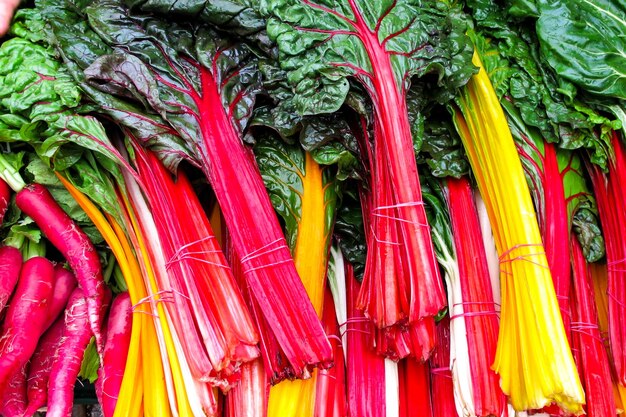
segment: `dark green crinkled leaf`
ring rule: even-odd
[[[244,0],[125,0],[126,4],[132,8],[146,12],[162,14],[169,18],[186,19],[192,19],[212,24],[227,32],[253,39],[262,45],[269,47],[269,41],[265,32],[265,21],[254,9],[251,5],[252,1]]]
[[[438,262],[442,265],[449,264],[450,260],[455,258],[455,251],[450,218],[448,213],[442,186],[439,180],[429,175],[422,170],[420,173],[420,182],[422,189],[422,193],[429,225],[436,255]]]
[[[343,254],[352,265],[354,269],[355,277],[361,282],[365,268],[365,263],[367,248],[361,207],[356,185],[353,181],[349,181],[343,191],[340,205],[337,211],[334,229],[334,234],[336,239]]]
[[[550,142],[558,142],[560,147],[567,149],[587,148],[592,150],[592,161],[605,169],[609,154],[609,140],[608,131],[619,126],[619,122],[607,118],[591,107],[583,105],[574,85],[556,75],[547,64],[539,51],[538,40],[531,27],[526,24],[521,24],[511,19],[501,7],[489,0],[472,0],[467,3],[472,7],[476,21],[476,33],[472,32],[472,37],[483,59],[483,63],[500,99],[511,101],[517,109],[525,125],[537,128],[544,139]]]
[[[575,213],[573,220],[573,229],[583,249],[583,254],[588,262],[596,262],[605,256],[605,246],[601,230],[599,226],[598,217],[595,211],[588,208],[582,208]]]
[[[379,42],[384,43],[392,66],[397,87],[403,91],[408,89],[411,76],[422,76],[429,73],[437,75],[439,87],[452,91],[466,82],[475,69],[468,64],[472,48],[465,35],[466,24],[464,16],[457,7],[444,2],[412,0],[380,1],[375,2],[363,0],[317,3],[299,0],[260,0],[259,7],[262,14],[268,17],[267,33],[278,44],[281,67],[288,72],[288,78],[296,94],[294,98],[295,107],[301,115],[335,112],[345,101],[350,85],[346,77],[353,76],[368,89],[373,90],[373,66],[367,53],[363,35],[373,33]]]
[[[103,168],[117,178],[117,182],[123,182],[116,154],[101,123],[93,117],[83,114],[93,109],[82,102],[82,94],[79,87],[65,68],[54,50],[45,43],[50,39],[30,34],[35,30],[43,31],[43,20],[37,10],[25,9],[17,14],[12,32],[25,36],[11,39],[0,46],[0,60],[4,65],[0,69],[0,108],[5,120],[12,123],[9,135],[0,134],[0,140],[27,143],[35,149],[39,158],[31,158],[27,169],[28,179],[49,186],[54,196],[68,214],[82,225],[90,224],[85,215],[54,176],[50,168],[66,173],[84,158],[98,160],[100,164],[82,165],[80,169],[73,169],[76,179],[69,178],[74,182],[81,183],[80,176],[97,175],[92,173]],[[108,187],[102,184],[78,188],[112,215],[118,215],[118,205],[110,203],[115,193],[109,181]],[[94,237],[94,244],[102,240],[94,228],[89,237]],[[89,150],[94,152],[92,157]]]
[[[429,96],[431,89],[427,83],[418,82],[412,85],[407,95],[407,105],[413,140],[413,144],[418,164],[426,164],[431,175],[440,178],[451,176],[458,178],[469,171],[469,165],[460,139],[450,120],[449,114],[442,106],[435,104],[436,100]]]
[[[299,145],[289,145],[274,135],[263,135],[258,137],[254,150],[258,166],[271,199],[274,208],[284,221],[287,244],[294,251],[301,216],[303,192],[303,179],[306,174],[305,159],[305,152]],[[330,175],[324,175],[325,182],[326,227],[328,232],[332,229],[335,215],[336,201],[336,194],[334,181]]]
[[[99,110],[107,114],[160,156],[161,160],[173,171],[183,158],[197,166],[205,159],[206,151],[203,141],[202,117],[210,117],[211,109],[197,103],[213,87],[201,84],[201,74],[209,74],[215,82],[223,105],[234,126],[243,131],[250,119],[259,85],[256,57],[248,47],[217,34],[205,25],[190,23],[176,23],[155,16],[131,15],[121,1],[109,0],[95,1],[78,13],[71,0],[60,1],[42,0],[40,4],[50,24],[55,40],[74,76],[92,100],[100,106]]]
[[[284,221],[286,238],[288,246],[293,249],[296,241],[298,224],[300,220],[301,212],[302,178],[304,170],[304,154],[298,146],[290,145],[271,135],[258,137],[254,150],[257,163],[275,210]]]

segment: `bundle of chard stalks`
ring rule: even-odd
[[[0,50],[0,416],[71,416],[75,384],[93,383],[105,417],[398,417],[619,416],[626,410],[626,7],[612,0],[193,0],[37,0],[21,5]]]

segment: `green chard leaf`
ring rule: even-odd
[[[608,119],[591,107],[583,105],[574,86],[550,70],[539,50],[538,40],[532,29],[526,25],[510,20],[505,11],[489,0],[470,1],[476,21],[476,32],[472,33],[472,38],[483,59],[483,63],[501,101],[507,100],[513,103],[525,124],[538,129],[543,138],[549,142],[558,142],[560,147],[566,149],[586,148],[591,150],[593,162],[605,168],[609,155],[609,130],[615,127],[618,122]]]
[[[443,2],[411,0],[371,2],[362,0],[318,3],[307,0],[288,0],[276,1],[260,0],[259,5],[260,12],[268,18],[267,30],[270,37],[278,43],[281,67],[288,72],[288,78],[295,91],[294,107],[302,115],[336,112],[346,100],[350,85],[346,77],[353,76],[373,95],[376,63],[372,63],[368,50],[369,35],[373,34],[390,56],[392,69],[399,88],[407,90],[412,76],[420,77],[428,73],[436,74],[438,87],[451,92],[466,83],[475,69],[468,63],[472,48],[464,33],[466,23],[460,9]]]
[[[86,216],[65,190],[53,173],[52,169],[62,173],[81,190],[107,211],[119,219],[119,206],[111,201],[116,197],[111,180],[105,180],[99,169],[104,168],[120,183],[124,181],[118,165],[120,156],[111,143],[103,126],[96,118],[87,114],[93,108],[84,103],[81,89],[66,69],[53,48],[47,45],[48,38],[44,37],[44,24],[39,10],[23,9],[17,13],[11,33],[25,37],[15,37],[3,43],[0,47],[0,110],[5,126],[0,127],[0,141],[27,144],[35,150],[38,158],[30,157],[27,169],[28,179],[41,183],[49,188],[55,198],[72,218],[82,224],[90,224]],[[98,176],[102,182],[80,186],[82,176]],[[96,231],[91,234],[97,244],[102,239]],[[100,164],[84,164],[85,157]]]
[[[125,4],[135,10],[163,15],[169,18],[182,19],[190,19],[209,23],[228,33],[254,40],[262,46],[268,48],[272,46],[265,32],[266,22],[251,5],[251,1],[243,0],[125,0]]]
[[[537,34],[541,43],[541,49],[548,62],[560,76],[595,94],[626,99],[626,3],[621,0],[535,0],[539,11],[536,26]]]
[[[248,124],[260,85],[260,78],[256,56],[247,45],[235,42],[202,24],[178,23],[150,15],[132,15],[120,0],[92,1],[81,13],[71,0],[60,1],[42,0],[40,4],[54,35],[55,41],[74,77],[89,97],[99,106],[98,111],[105,113],[143,144],[155,152],[172,172],[183,159],[200,168],[207,155],[202,119],[211,114],[205,93],[213,88],[202,77],[208,74],[216,85],[221,103],[235,127],[242,133]]]
[[[287,144],[275,135],[258,135],[254,151],[257,162],[274,208],[283,220],[285,227],[285,234],[288,246],[294,250],[302,213],[302,201],[305,196],[303,183],[306,172],[305,151],[300,146]],[[326,218],[325,225],[328,237],[330,237],[334,222],[337,196],[336,191],[336,185],[329,172],[330,168],[326,168],[324,178]]]
[[[360,200],[355,182],[351,180],[347,182],[342,194],[341,201],[338,209],[334,227],[334,235],[345,258],[353,265],[355,276],[361,282],[365,268],[365,262],[367,250],[365,231]]]
[[[456,262],[456,258],[450,218],[448,212],[443,189],[440,180],[432,176],[426,171],[422,170],[420,173],[420,178],[425,206],[436,255],[438,262],[445,268]]]

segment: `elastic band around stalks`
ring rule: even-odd
[[[406,207],[419,206],[423,206],[425,202],[421,201],[419,202],[411,202],[401,203],[393,205],[383,206],[376,207],[372,209],[372,214],[377,217],[386,218],[397,221],[413,224],[419,227],[429,227],[429,225],[427,224],[417,222],[393,216],[384,215],[376,212],[382,210],[386,210]]]
[[[373,226],[370,226],[370,231],[374,238],[374,239],[377,243],[390,245],[399,246],[402,244],[398,242],[389,241],[387,241],[380,239],[379,239],[374,230]]]
[[[188,260],[195,261],[206,264],[226,269],[230,269],[230,266],[221,263],[209,261],[203,258],[191,255],[199,254],[216,253],[222,252],[218,250],[214,251],[209,251],[189,253],[178,257],[178,259],[173,259],[167,262],[165,265],[168,270],[175,264],[173,263],[179,263]]]
[[[456,314],[450,316],[450,320],[451,320],[463,317],[473,317],[488,316],[492,315],[499,316],[499,313],[496,311],[485,311],[483,312],[467,312]]]
[[[292,262],[292,258],[290,257],[286,259],[253,267],[249,267],[248,263],[253,260],[277,251],[284,249],[288,249],[284,238],[279,238],[253,251],[241,258],[240,262],[242,266],[244,275],[254,271]],[[280,242],[279,246],[273,248],[270,246]]]
[[[597,340],[602,343],[605,343],[600,333],[598,325],[593,323],[585,322],[571,322],[570,327],[572,332],[576,332],[584,334]],[[597,331],[595,335],[593,332],[593,329]]]
[[[499,260],[500,264],[507,263],[511,263],[515,261],[522,260],[533,264],[546,269],[549,269],[548,265],[545,265],[535,261],[527,258],[533,256],[538,256],[545,255],[545,250],[543,251],[520,255],[513,258],[505,259],[507,257],[514,251],[521,248],[530,247],[539,247],[543,248],[543,244],[538,243],[536,244],[521,244],[515,245],[505,251],[499,256]],[[510,271],[501,271],[506,274],[510,274]]]
[[[610,298],[622,308],[626,308],[626,304],[610,291],[607,291],[607,293],[609,297]]]
[[[172,262],[177,258],[179,257],[181,252],[189,248],[190,246],[201,243],[205,241],[216,239],[217,238],[213,235],[209,236],[203,237],[195,241],[190,242],[178,248],[172,256],[172,258],[168,261],[167,265],[168,264]]]
[[[421,201],[418,201],[420,202],[413,202],[399,203],[394,205],[382,206],[377,207],[372,210],[373,211],[398,208],[414,206],[423,206],[425,202]]]
[[[445,367],[440,367],[436,368],[431,368],[430,371],[434,376],[440,376],[448,378],[452,378],[451,370],[449,368]]]
[[[155,317],[159,317],[149,311],[135,311],[138,307],[148,303],[156,302],[157,303],[162,302],[173,303],[174,301],[173,296],[174,290],[163,290],[156,293],[147,296],[141,299],[135,304],[131,307],[131,311],[141,313],[148,314]],[[166,294],[172,297],[167,299],[159,296]],[[154,299],[158,296],[160,297],[157,301]]]
[[[626,258],[622,259],[609,262],[607,262],[607,270],[613,272],[626,272]],[[624,265],[623,267],[619,267],[619,265]]]

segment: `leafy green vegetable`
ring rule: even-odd
[[[21,36],[10,39],[0,46],[0,109],[6,126],[0,130],[0,141],[9,142],[18,149],[26,149],[25,144],[31,145],[39,158],[29,158],[27,172],[29,179],[46,185],[66,212],[82,225],[90,223],[83,212],[56,178],[51,169],[65,173],[74,184],[107,211],[114,215],[119,215],[119,209],[111,181],[105,178],[100,171],[102,167],[120,182],[124,182],[118,164],[120,156],[110,142],[103,126],[98,120],[88,114],[94,107],[85,104],[81,90],[51,47],[47,46],[42,16],[36,9],[22,9],[17,14],[11,31]],[[90,234],[97,244],[102,239],[94,228]],[[86,177],[98,178],[98,181],[86,181]]]
[[[535,0],[538,13],[536,27],[542,52],[549,63],[559,75],[573,82],[592,93],[626,99],[626,5],[623,1],[603,0]]]
[[[335,237],[343,254],[353,267],[355,276],[360,282],[363,277],[367,249],[361,204],[354,181],[348,181],[346,189],[343,192],[340,206],[337,211],[337,216],[335,222],[334,231]]]
[[[549,142],[558,142],[560,148],[571,149],[586,148],[592,150],[592,161],[605,169],[609,155],[609,131],[617,127],[619,123],[609,119],[587,105],[583,104],[574,85],[560,77],[551,70],[540,53],[537,37],[529,26],[515,21],[506,11],[491,0],[472,0],[467,3],[472,7],[476,21],[476,32],[471,36],[483,59],[483,63],[499,97],[505,98],[514,104],[525,124],[537,128],[543,138]]]
[[[305,151],[297,145],[290,145],[281,140],[274,135],[259,135],[254,150],[258,166],[275,209],[284,221],[287,243],[293,253],[298,233],[298,226],[301,220],[302,202],[304,195],[303,181],[306,174],[305,163]],[[330,171],[333,169],[328,167],[325,171],[325,191],[326,225],[327,231],[331,231],[334,223],[336,204],[336,186]]]

